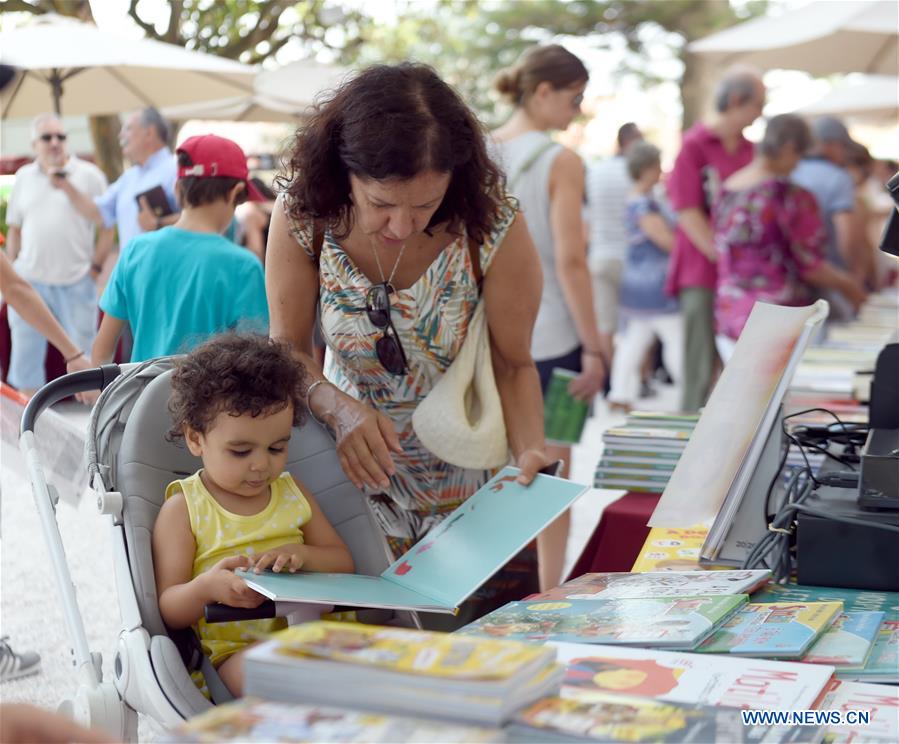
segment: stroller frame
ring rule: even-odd
[[[60,703],[60,710],[84,725],[97,726],[124,741],[137,741],[138,713],[147,715],[164,727],[174,726],[214,705],[193,684],[185,660],[192,650],[176,644],[159,616],[149,538],[166,482],[196,470],[200,463],[183,448],[164,439],[170,420],[166,407],[173,357],[136,364],[108,365],[63,376],[40,388],[25,408],[20,429],[20,447],[25,460],[70,639],[79,684],[75,696]],[[90,485],[97,496],[97,507],[110,528],[116,588],[121,620],[113,664],[113,680],[103,680],[101,654],[90,650],[55,513],[60,495],[46,479],[36,448],[34,426],[41,413],[60,400],[77,393],[99,389],[103,391],[92,412],[86,447]],[[350,548],[358,573],[378,575],[392,560],[386,541],[381,536],[364,496],[347,480],[340,467],[333,440],[328,432],[310,417],[291,437],[287,470],[303,472],[304,482],[316,495],[322,509]],[[360,614],[365,622],[419,625],[415,614],[372,610]],[[208,606],[218,610],[218,620],[242,619],[241,610],[223,616],[222,606]],[[289,611],[290,605],[272,608],[269,617]],[[178,460],[177,468],[167,468],[166,457]],[[136,427],[143,422],[147,429],[137,438]],[[140,462],[143,450],[150,452],[146,462]]]

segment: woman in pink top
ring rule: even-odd
[[[715,306],[717,345],[722,358],[727,359],[756,301],[782,305],[802,305],[814,300],[812,287],[829,287],[839,291],[857,308],[865,298],[863,288],[848,274],[823,259],[826,237],[815,199],[811,193],[787,179],[812,141],[807,124],[798,116],[786,114],[771,119],[752,163],[733,174],[724,184],[724,190],[713,214],[714,238],[718,259],[718,276]]]

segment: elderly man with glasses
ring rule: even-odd
[[[17,171],[7,211],[8,233],[8,256],[15,261],[15,270],[31,284],[80,350],[90,350],[97,328],[97,294],[95,282],[103,259],[99,245],[108,244],[108,240],[98,240],[94,224],[79,213],[66,195],[52,184],[54,180],[64,180],[83,192],[97,197],[106,190],[107,182],[101,170],[90,163],[68,155],[66,144],[67,136],[62,122],[54,114],[41,114],[32,124],[32,138],[35,160]],[[11,355],[8,374],[10,384],[29,395],[45,383],[44,359],[48,342],[10,307]]]

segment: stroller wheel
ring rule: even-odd
[[[102,729],[119,741],[137,741],[137,729],[138,717],[136,712],[122,700],[114,685],[110,683],[102,683],[96,687],[79,686],[74,698],[63,700],[58,707],[58,711],[83,726]]]

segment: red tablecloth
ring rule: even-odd
[[[660,498],[660,494],[629,492],[605,508],[599,522],[582,553],[572,569],[569,579],[590,572],[628,572],[637,558],[650,530],[646,525]]]

